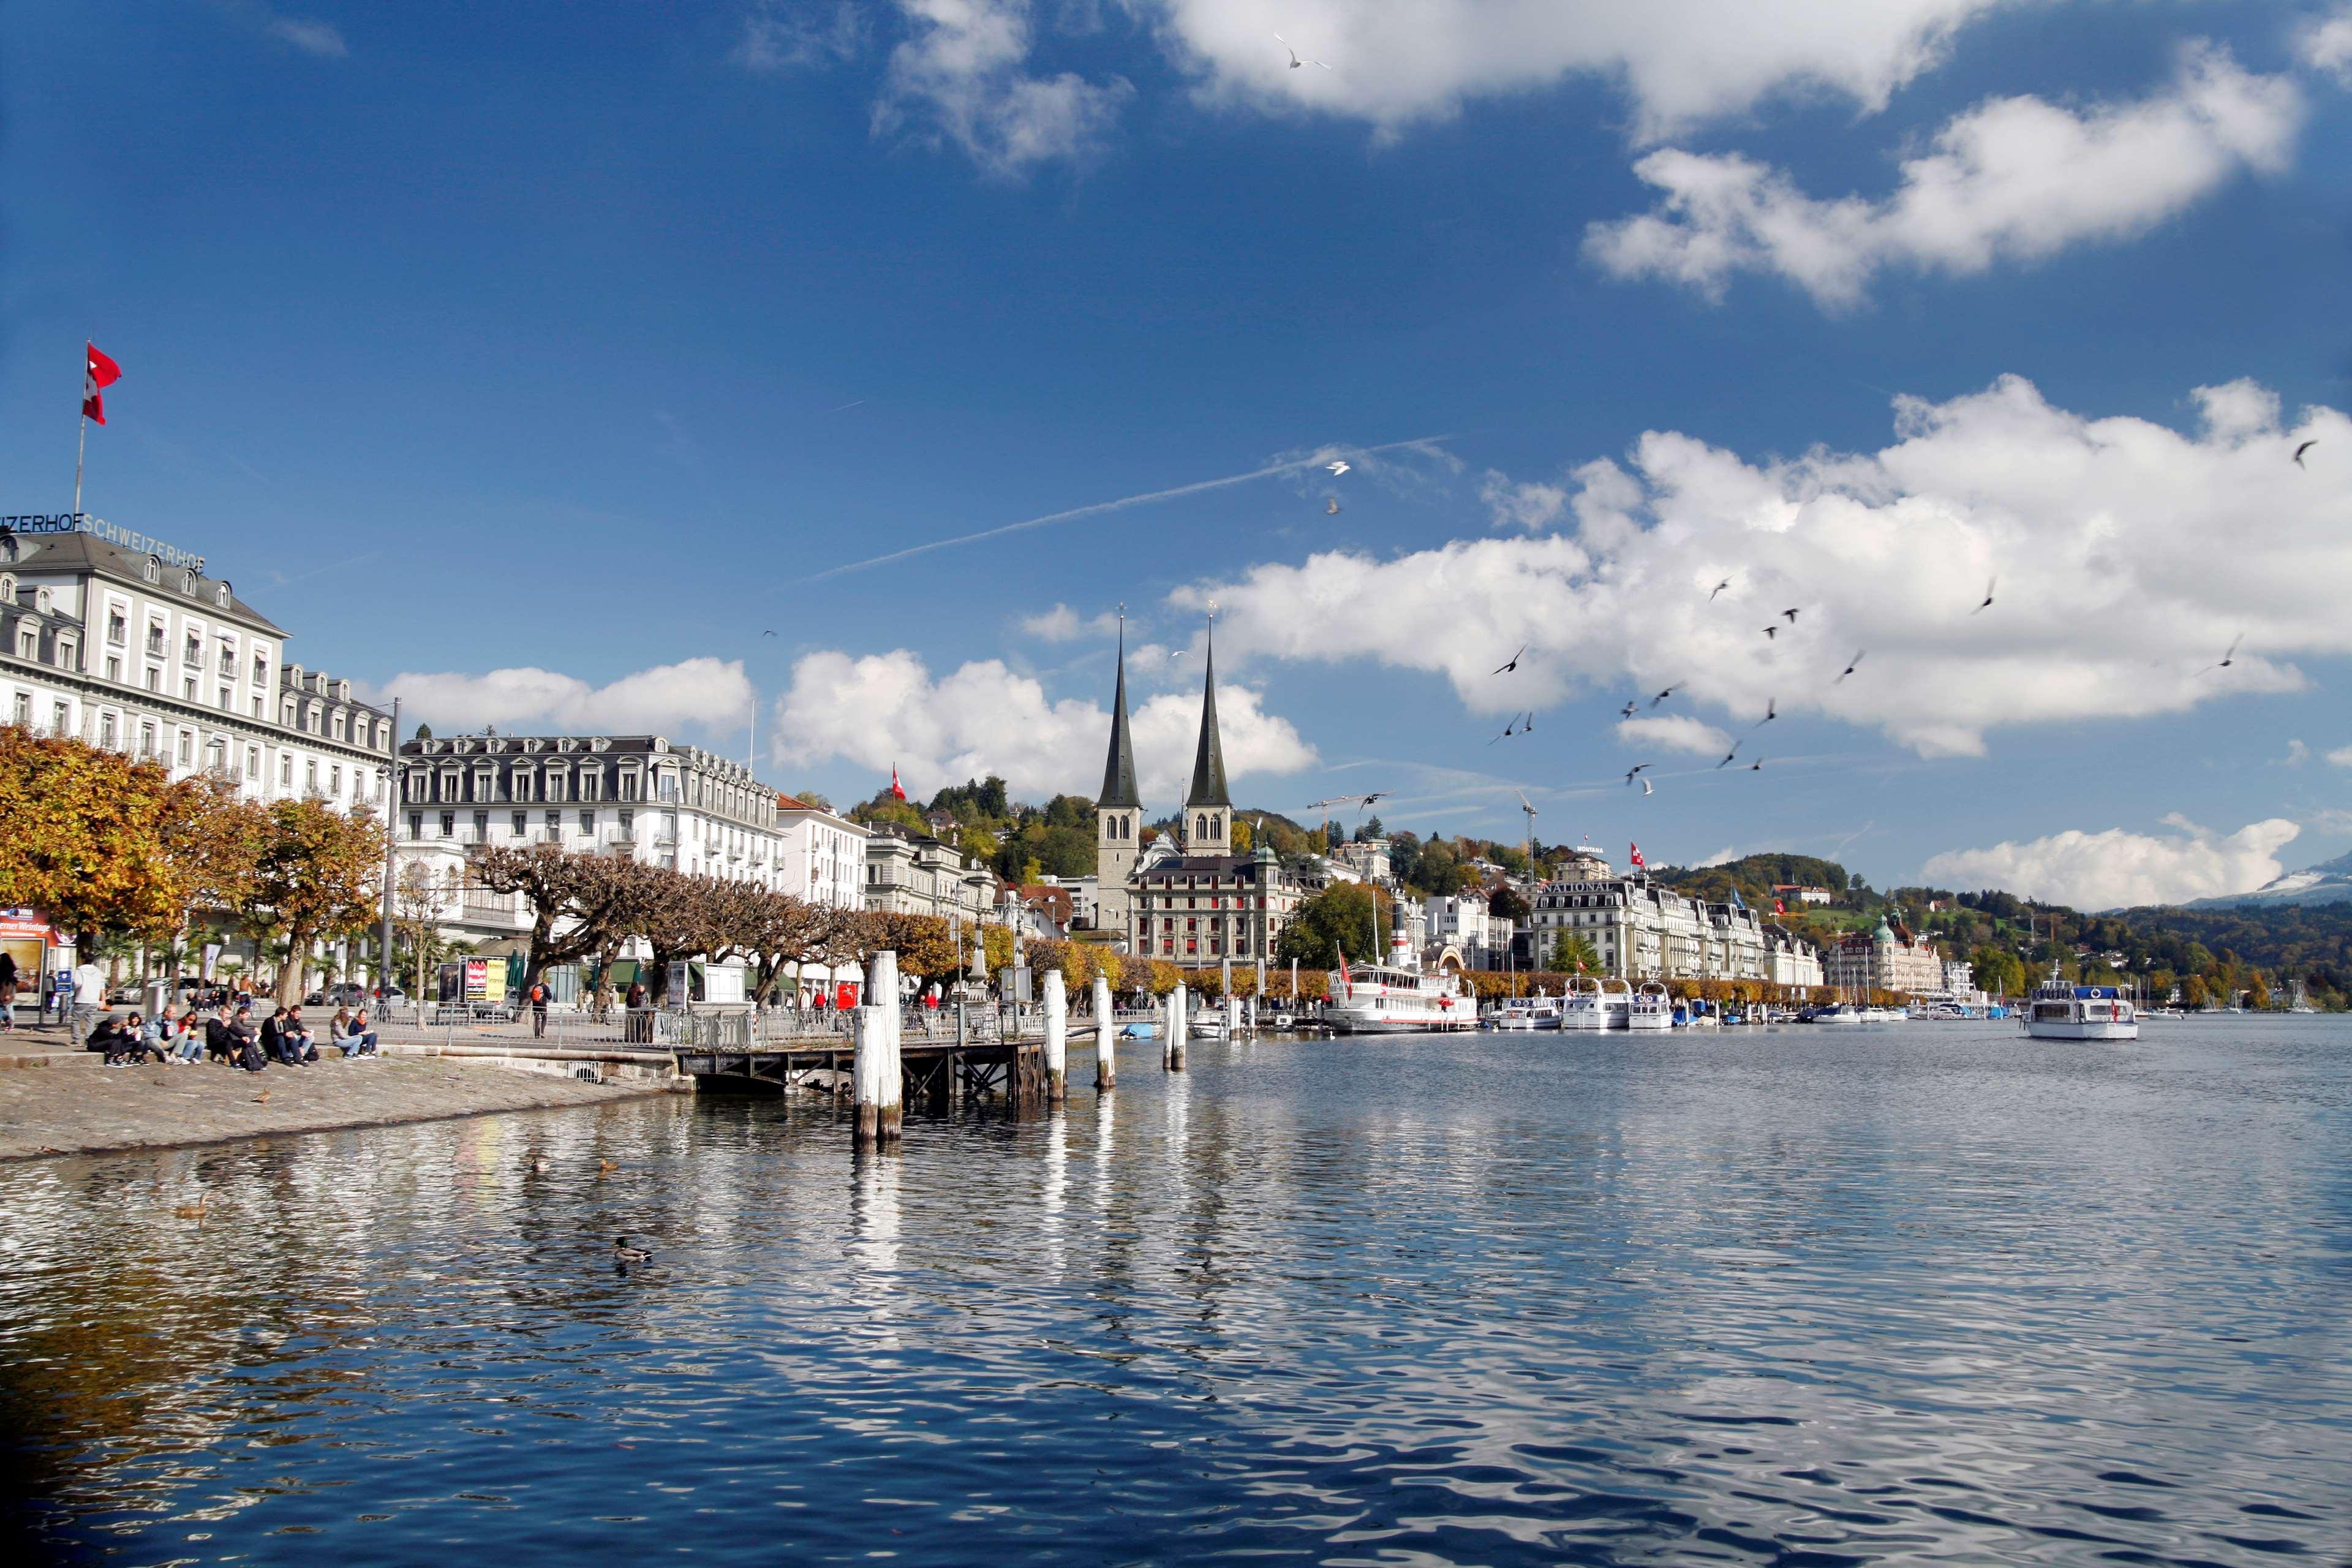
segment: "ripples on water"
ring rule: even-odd
[[[1240,1556],[1337,1563],[1718,1562],[2337,1563],[2352,1559],[2352,1030],[2337,1020],[2155,1025],[2137,1048],[2038,1045],[1981,1025],[1599,1040],[1536,1037],[1198,1046],[1181,1078],[1132,1053],[1113,1104],[1079,1087],[1065,1116],[910,1122],[903,1157],[857,1165],[824,1107],[772,1100],[668,1100],[146,1155],[0,1165],[0,1415],[19,1440],[6,1502],[41,1555],[69,1560],[415,1563],[446,1550],[530,1559],[684,1553],[727,1560],[1179,1562]],[[617,1232],[645,1238],[654,1263],[619,1271]],[[202,1228],[173,1208],[215,1194]]]

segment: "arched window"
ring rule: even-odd
[[[15,579],[12,575],[0,574],[0,603],[16,603],[16,590]]]

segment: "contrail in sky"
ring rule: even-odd
[[[955,537],[935,541],[818,572],[800,581],[813,582],[893,563],[936,551],[1110,511],[1182,497],[1323,466],[1337,447],[1304,458],[1243,473],[1087,505]],[[1439,435],[1344,450],[1365,454],[1432,445],[1454,438],[1449,435]]]

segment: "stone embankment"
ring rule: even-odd
[[[615,1077],[609,1063],[596,1083],[547,1070],[509,1070],[523,1061],[398,1054],[370,1059],[329,1058],[303,1067],[274,1066],[256,1075],[218,1065],[104,1067],[91,1055],[38,1048],[52,1043],[23,1031],[0,1037],[0,1067],[26,1070],[0,1070],[0,1160],[201,1143],[262,1136],[432,1121],[503,1111],[579,1106],[692,1086],[652,1075]]]

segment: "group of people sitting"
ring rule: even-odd
[[[103,1053],[106,1066],[138,1065],[151,1059],[162,1065],[196,1065],[200,1058],[257,1073],[274,1062],[285,1066],[307,1065],[320,1060],[319,1042],[297,1005],[279,1010],[256,1023],[250,1003],[221,1002],[208,1012],[193,1005],[181,1009],[170,1005],[152,1021],[133,1011],[125,1017],[106,1011],[87,1041],[89,1050]],[[328,1027],[328,1044],[341,1047],[345,1058],[365,1059],[378,1057],[378,1040],[364,1010],[339,1009]]]

